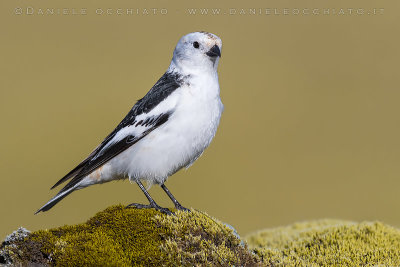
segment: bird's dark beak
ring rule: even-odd
[[[216,45],[215,45],[205,54],[208,55],[210,57],[221,57],[221,53],[219,47]]]

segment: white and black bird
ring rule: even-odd
[[[177,209],[185,209],[173,196],[164,184],[168,177],[172,175],[182,168],[188,168],[203,152],[209,145],[215,134],[224,108],[220,98],[220,91],[217,70],[219,60],[221,55],[222,41],[218,36],[205,32],[194,32],[183,36],[179,41],[173,53],[171,64],[166,72],[143,98],[138,101],[120,123],[88,157],[55,184],[52,189],[64,182],[69,181],[54,197],[36,212],[47,211],[61,200],[74,191],[92,185],[127,178],[132,182],[136,182],[149,201],[150,205],[136,204],[128,205],[140,208],[153,208],[165,213],[170,213],[168,209],[160,207],[151,197],[143,185],[141,181],[145,181],[150,184],[159,184],[173,202]]]

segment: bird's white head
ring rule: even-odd
[[[172,64],[176,67],[189,73],[206,72],[216,72],[219,60],[221,56],[222,42],[220,38],[212,33],[204,32],[193,32],[182,37],[179,41],[174,51],[173,55]]]

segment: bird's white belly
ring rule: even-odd
[[[141,179],[148,181],[150,183],[163,183],[167,177],[173,174],[183,167],[187,167],[197,159],[208,146],[215,135],[223,109],[223,105],[219,97],[212,99],[203,100],[190,97],[177,106],[176,109],[165,124],[154,130],[141,140],[103,166],[102,173],[97,182],[101,183],[116,179],[116,177],[129,178],[132,180]]]

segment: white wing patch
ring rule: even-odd
[[[161,102],[153,109],[148,113],[143,113],[137,116],[132,124],[123,128],[118,131],[115,135],[97,154],[92,160],[93,160],[100,156],[114,144],[120,141],[129,136],[131,136],[137,139],[145,135],[147,131],[154,127],[154,125],[159,117],[165,114],[172,113],[176,106],[177,105],[180,93],[178,88],[178,90],[168,97]]]

